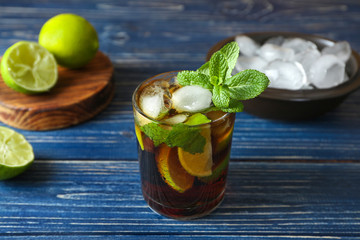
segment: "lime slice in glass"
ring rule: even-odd
[[[194,176],[190,175],[181,165],[179,161],[177,152],[177,148],[171,148],[164,144],[159,145],[159,150],[156,154],[156,159],[159,171],[161,175],[164,180],[170,187],[179,192],[182,193],[189,189],[193,186],[194,180]]]
[[[1,74],[6,85],[19,92],[29,94],[39,93],[48,91],[57,83],[58,73],[57,64],[53,55],[46,49],[35,42],[21,41],[16,43],[7,49],[4,54],[1,61]]]
[[[11,129],[4,127],[0,127],[0,180],[8,179],[16,176],[23,172],[30,166],[34,159],[34,155],[32,147],[25,138],[22,134],[18,133]]]
[[[213,163],[212,154],[211,135],[211,131],[209,127],[204,127],[201,131],[201,135],[206,139],[206,143],[204,147],[204,151],[201,153],[192,154],[186,151],[181,148],[178,148],[178,155],[181,165],[187,172],[193,176],[204,177],[212,175],[212,167]]]

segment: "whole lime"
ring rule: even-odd
[[[51,18],[43,25],[39,34],[39,44],[46,48],[50,52],[54,55],[59,65],[69,68],[80,68],[87,64],[95,55],[99,47],[99,43],[97,33],[94,27],[84,18],[76,14],[64,13],[55,16]]]

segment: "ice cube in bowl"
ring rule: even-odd
[[[318,89],[315,87],[308,87],[305,85],[302,89],[296,90],[284,89],[269,87],[261,94],[257,98],[245,101],[243,101],[244,106],[244,111],[265,118],[287,120],[299,120],[313,118],[332,110],[341,104],[346,97],[360,87],[360,57],[358,53],[351,49],[351,54],[345,65],[345,69],[346,73],[345,77],[339,75],[343,80],[339,85],[325,89]],[[207,60],[209,60],[212,54],[218,50],[227,43],[235,40],[236,37],[241,36],[249,37],[261,46],[265,43],[274,43],[283,44],[285,39],[291,39],[300,38],[315,44],[320,52],[324,49],[333,48],[330,50],[335,52],[342,49],[347,49],[342,43],[339,47],[337,42],[320,36],[302,33],[284,32],[255,32],[251,33],[238,34],[223,40],[211,47],[207,55]],[[295,55],[295,60],[300,61],[306,57],[320,55],[313,51],[309,56],[305,56]],[[305,66],[305,72],[309,72],[308,66]],[[276,75],[274,71],[269,71],[269,74]],[[310,46],[310,50],[313,48]],[[331,47],[336,46],[336,48]]]

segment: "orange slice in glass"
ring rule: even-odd
[[[180,164],[177,152],[177,148],[171,148],[164,144],[159,145],[159,150],[157,156],[156,155],[157,161],[158,169],[164,180],[170,187],[179,192],[182,193],[192,187],[194,181],[194,177],[185,171],[181,164]]]

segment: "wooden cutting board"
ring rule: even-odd
[[[16,128],[31,130],[47,130],[63,128],[83,122],[93,117],[104,109],[110,102],[114,94],[114,84],[112,79],[113,71],[113,67],[110,60],[106,55],[99,51],[91,62],[84,67],[80,69],[73,70],[59,67],[58,81],[55,87],[48,92],[35,95],[28,95],[17,92],[8,87],[0,75],[0,121]]]

